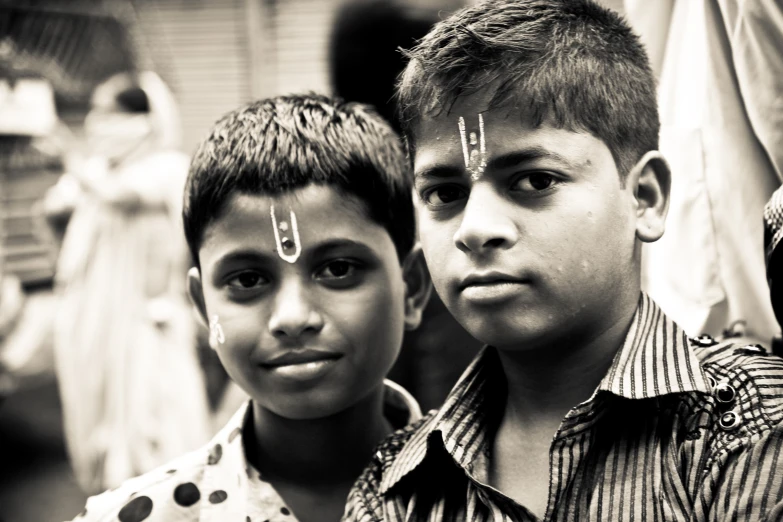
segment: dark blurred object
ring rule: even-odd
[[[415,5],[401,1],[377,0],[356,0],[345,3],[337,13],[330,43],[330,72],[334,93],[347,100],[370,104],[400,132],[400,127],[396,119],[394,97],[395,81],[407,62],[398,48],[409,48],[451,9],[458,6],[459,2],[419,2]],[[419,401],[423,411],[439,407],[462,372],[481,346],[451,316],[437,295],[433,294],[431,301],[425,311],[421,327],[415,331],[406,333],[401,354],[389,377],[407,388]]]
[[[764,242],[767,280],[769,285],[771,302],[778,324],[783,326],[783,247],[780,242],[783,238],[783,187],[779,187],[774,193],[765,206],[763,215],[764,223]],[[772,344],[773,351],[776,355],[783,356],[783,343],[780,338],[774,338]]]
[[[370,104],[399,131],[399,127],[396,122],[393,95],[396,78],[405,65],[405,60],[398,48],[409,48],[429,31],[432,25],[439,20],[437,9],[414,9],[400,1],[378,0],[358,0],[344,3],[337,13],[330,42],[329,57],[331,81],[334,93],[347,100]]]
[[[71,470],[63,442],[61,407],[58,395],[56,379],[52,374],[49,379],[15,392],[7,398],[0,408],[0,463],[0,518],[5,522],[27,521],[50,522],[69,520],[82,510],[87,497],[80,489]]]
[[[137,87],[132,87],[122,92],[116,97],[116,101],[122,110],[133,113],[148,113],[150,110],[149,105],[149,101],[143,90]]]

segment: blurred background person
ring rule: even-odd
[[[136,75],[118,74],[97,87],[84,125],[88,157],[82,165],[75,164],[46,198],[51,206],[56,206],[58,191],[75,182],[81,190],[65,233],[57,267],[56,284],[61,295],[55,324],[54,343],[67,446],[76,476],[85,493],[98,493],[157,466],[208,441],[210,433],[205,384],[195,351],[195,324],[184,291],[184,278],[189,264],[180,224],[181,201],[189,158],[176,150],[179,138],[178,121],[174,98],[158,76],[149,71]]]

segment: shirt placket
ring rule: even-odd
[[[554,437],[550,448],[549,495],[544,522],[563,522],[574,519],[578,507],[576,503],[578,499],[573,498],[574,490],[573,486],[579,470],[583,468],[582,463],[588,455],[593,438],[591,434],[603,410],[600,406],[600,399],[593,397],[587,402],[570,410],[562,422]]]

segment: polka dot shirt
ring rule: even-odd
[[[242,429],[251,404],[248,400],[208,445],[171,462],[153,471],[127,481],[120,487],[89,498],[85,508],[72,522],[221,522],[226,520],[252,522],[296,522],[296,517],[270,483],[247,461],[244,450]],[[399,385],[387,380],[385,399],[387,416],[394,426],[417,420],[422,416],[415,399]]]

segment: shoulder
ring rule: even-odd
[[[172,520],[192,520],[183,517],[182,508],[195,507],[202,496],[198,486],[202,481],[208,454],[207,448],[202,448],[170,462],[163,466],[143,475],[128,480],[119,487],[89,498],[83,511],[75,518],[74,522],[134,521],[161,522]],[[194,509],[192,521],[198,520],[198,509]]]
[[[701,402],[703,407],[712,412],[712,440],[716,457],[748,448],[767,440],[769,436],[778,437],[783,426],[783,359],[771,354],[762,345],[745,343],[732,339],[719,341],[703,336],[690,341],[713,392]]]
[[[419,405],[415,398],[402,386],[388,379],[384,379],[384,415],[390,422],[394,429],[402,428],[421,419],[422,413]]]
[[[703,477],[703,486],[708,493],[703,498],[717,499],[709,509],[718,513],[745,512],[747,520],[772,520],[771,512],[783,508],[783,491],[779,491],[779,476],[776,471],[780,466],[780,456],[783,451],[783,359],[770,354],[765,348],[733,339],[717,342],[706,338],[694,348],[711,388],[710,395],[702,395],[690,410],[699,421],[685,438],[680,453],[694,466],[698,466],[704,472],[694,475]]]
[[[381,483],[384,476],[388,473],[405,446],[414,436],[428,429],[437,411],[433,410],[417,421],[391,434],[378,445],[371,461],[354,484],[349,496],[344,520],[371,520],[375,518],[367,515],[372,513],[381,514]]]
[[[695,345],[695,352],[706,375],[714,391],[713,395],[719,403],[727,405],[734,404],[744,412],[751,411],[760,422],[768,424],[779,424],[783,419],[783,359],[770,353],[768,349],[758,344],[744,343],[730,339],[722,341],[709,341],[701,346]]]

